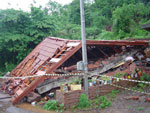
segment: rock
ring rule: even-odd
[[[134,97],[132,96],[126,96],[128,97],[124,97],[124,99],[129,100],[130,100]]]
[[[2,103],[1,105],[0,103],[0,107],[3,107]]]
[[[48,99],[47,95],[46,97],[45,95],[44,100],[47,101]]]
[[[124,97],[124,99],[129,100],[133,99],[134,100],[138,100],[140,98],[137,96],[126,96],[128,97]]]
[[[137,96],[133,96],[133,98],[131,99],[135,100],[139,100],[139,97]]]
[[[38,101],[36,102],[40,101],[41,97],[39,94],[32,92],[30,92],[27,96],[27,102],[32,103],[30,102]]]
[[[34,106],[35,106],[37,102],[35,101],[30,104]]]
[[[140,96],[139,99],[139,101],[143,101],[144,103],[145,99],[145,96]]]
[[[146,102],[150,102],[150,98],[146,98],[145,101]]]
[[[146,57],[150,58],[150,48],[146,48],[144,51],[144,52],[146,55]]]

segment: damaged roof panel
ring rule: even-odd
[[[26,73],[26,70],[23,70],[23,68],[26,67],[27,70],[30,66],[30,68],[34,68],[35,70],[47,60],[53,56],[57,51],[57,49],[62,47],[62,46],[66,44],[66,40],[60,40],[53,38],[47,38],[41,42],[26,58],[11,72],[11,76],[17,76],[20,75],[18,76],[22,76],[23,73]],[[20,70],[18,74],[18,72],[18,69],[22,69],[21,72]],[[16,75],[16,72],[17,74],[18,75]],[[30,64],[31,62],[31,66]],[[31,74],[33,74],[32,72]],[[34,62],[36,63],[33,63]]]

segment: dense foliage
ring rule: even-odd
[[[4,10],[0,10],[0,68],[0,72],[5,72],[13,68],[44,38],[48,36],[52,36],[70,39],[81,39],[80,27],[80,6],[79,0],[74,0],[68,5],[63,6],[55,2],[49,1],[46,7],[34,7],[34,3],[31,7],[31,12],[25,12],[21,10],[8,9]],[[86,0],[85,5],[85,11],[86,33],[86,37],[93,40],[100,39],[122,39],[131,37],[138,38],[146,38],[150,36],[150,32],[141,29],[142,24],[150,23],[150,6],[149,8],[150,3],[149,0],[93,0],[91,3],[91,0]]]

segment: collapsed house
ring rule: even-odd
[[[76,70],[76,64],[77,62],[82,60],[82,52],[81,41],[79,40],[69,40],[52,37],[47,37],[49,38],[46,38],[38,45],[36,47],[12,72],[10,74],[11,77],[21,77],[42,74],[47,74],[54,73],[59,74],[74,73],[81,72]],[[149,44],[149,40],[112,40],[103,40],[99,41],[95,40],[87,40],[88,67],[89,71],[92,72],[97,72],[101,74],[106,73],[110,75],[114,74],[118,72],[129,72],[129,71],[134,69],[135,65],[131,66],[131,68],[126,70],[122,69],[123,70],[117,70],[116,67],[120,66],[120,65],[125,58],[129,56],[133,56],[136,59],[138,59],[137,63],[136,63],[141,69],[144,65],[147,72],[148,69],[149,71],[149,67],[146,68],[147,63],[146,58],[148,58],[150,54],[150,49],[148,48]],[[2,86],[1,89],[2,90],[12,95],[13,95],[12,102],[14,104],[18,103],[20,101],[25,97],[31,92],[35,91],[39,94],[43,94],[51,90],[60,86],[60,82],[68,82],[69,79],[70,81],[69,75],[68,78],[64,78],[59,76],[41,76],[37,77],[33,77],[24,79],[9,79],[3,82],[6,84]],[[142,61],[139,63],[138,61]]]

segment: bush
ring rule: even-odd
[[[127,76],[129,74],[125,73],[121,73],[117,72],[115,76],[115,77],[120,78],[124,76]]]
[[[143,74],[140,78],[140,80],[145,81],[150,81],[150,75],[147,73],[143,72]]]
[[[85,94],[81,94],[80,99],[79,97],[79,102],[77,106],[79,109],[82,108],[87,108],[91,106],[91,100],[90,102]]]
[[[48,101],[43,107],[43,109],[48,110],[56,110],[57,108],[57,101],[53,100],[52,101]]]
[[[111,106],[112,106],[112,102],[107,100],[108,99],[104,96],[100,96],[100,98],[99,98],[101,105],[100,103],[100,108],[105,108]]]
[[[55,100],[51,100],[53,101],[48,101],[43,107],[43,109],[47,110],[51,110],[55,111],[56,109],[56,112],[61,113],[63,112],[64,108],[64,104],[59,104],[58,106],[58,102]]]

